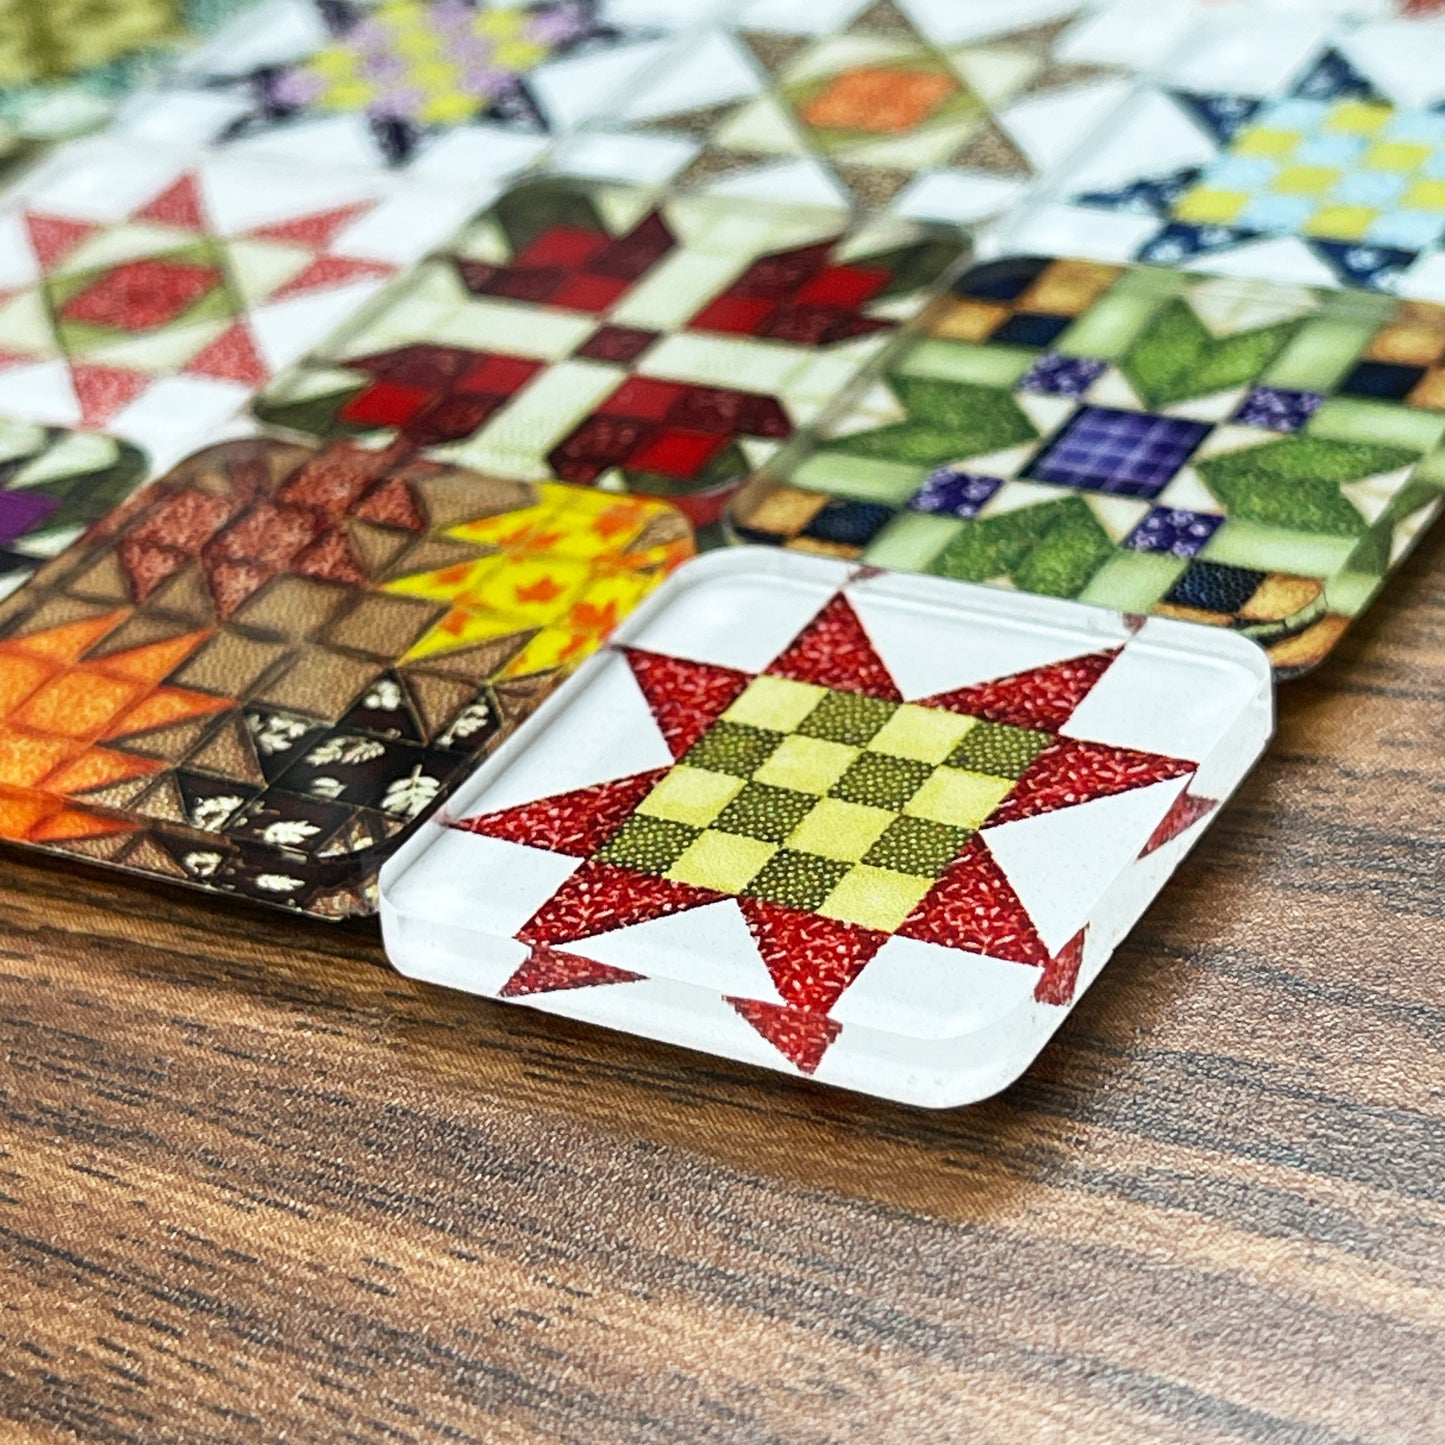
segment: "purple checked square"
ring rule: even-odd
[[[1211,425],[1183,418],[1155,416],[1137,412],[1087,406],[1081,407],[1036,457],[1025,475],[1034,480],[1077,489],[1153,500],[1174,477],[1212,430]]]
[[[1255,386],[1249,393],[1233,418],[1235,423],[1280,432],[1291,433],[1299,431],[1324,402],[1322,393],[1290,390],[1265,386]]]
[[[59,508],[59,500],[41,493],[21,490],[0,492],[0,544],[13,542],[40,527]]]
[[[933,473],[907,504],[909,510],[967,520],[974,518],[985,504],[1003,484],[1001,479],[965,472],[950,468],[941,468]]]
[[[1056,353],[1047,353],[1038,359],[1018,384],[1017,391],[1064,396],[1080,400],[1108,368],[1108,363],[1101,360],[1066,357]]]
[[[1153,508],[1142,520],[1125,542],[1125,546],[1134,550],[1155,553],[1164,553],[1182,558],[1194,558],[1198,555],[1224,520],[1223,516],[1195,512],[1183,509]]]

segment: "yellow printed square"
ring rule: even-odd
[[[823,797],[786,840],[789,848],[839,861],[858,862],[894,821],[897,815],[890,811]]]
[[[539,531],[545,531],[555,507],[545,500],[531,506],[506,510],[491,516],[476,518],[451,528],[447,535],[472,543],[513,549],[526,546]]]
[[[905,704],[896,710],[881,730],[869,742],[870,750],[932,764],[941,764],[977,723],[977,719],[957,715],[943,709],[925,708],[910,704]]]
[[[827,793],[844,774],[862,751],[856,747],[798,735],[786,736],[754,776],[757,782],[821,796]]]
[[[1248,129],[1239,137],[1232,151],[1234,155],[1264,158],[1282,158],[1293,153],[1303,138],[1301,132],[1260,126]]]
[[[1175,214],[1178,219],[1195,224],[1232,224],[1237,220],[1250,198],[1246,192],[1220,190],[1202,185],[1184,196],[1175,209]]]
[[[860,864],[848,872],[817,910],[822,916],[892,934],[903,924],[933,885],[934,880],[906,875]]]
[[[713,823],[745,785],[744,779],[679,764],[664,777],[638,807],[638,813],[705,828]]]
[[[772,676],[758,676],[722,716],[726,721],[786,733],[792,733],[813,711],[826,692],[823,687]]]
[[[571,605],[563,622],[575,631],[608,635],[662,579],[659,574],[609,573],[593,576],[580,596]]]
[[[1372,134],[1383,128],[1394,116],[1394,108],[1387,104],[1350,101],[1338,105],[1325,121],[1323,128],[1326,133]]]
[[[1015,786],[1015,780],[974,773],[959,769],[941,767],[926,781],[904,808],[905,813],[954,827],[979,828]]]
[[[1418,170],[1426,164],[1434,153],[1433,146],[1421,143],[1381,141],[1371,146],[1364,156],[1362,163],[1366,168],[1404,173]]]
[[[778,850],[778,845],[753,838],[710,830],[703,833],[686,849],[665,875],[670,880],[723,893],[737,894],[749,885]]]
[[[1377,208],[1354,205],[1334,205],[1321,207],[1306,223],[1304,229],[1307,234],[1336,239],[1349,240],[1363,239],[1380,214]]]
[[[1445,181],[1439,180],[1422,179],[1416,181],[1405,193],[1400,202],[1402,209],[1414,209],[1445,212]]]
[[[1339,182],[1343,173],[1338,167],[1311,165],[1288,166],[1280,171],[1272,183],[1273,190],[1279,194],[1324,196]]]

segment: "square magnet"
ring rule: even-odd
[[[1272,729],[1272,673],[1261,649],[1233,633],[763,549],[739,548],[689,562],[470,781],[382,871],[382,921],[389,957],[407,975],[909,1103],[938,1107],[976,1102],[1018,1078],[1259,756]]]
[[[348,443],[318,448],[259,439],[228,442],[197,453],[108,517],[0,605],[0,839],[332,918],[373,911],[379,862],[693,547],[688,522],[666,504],[553,484],[512,482]]]

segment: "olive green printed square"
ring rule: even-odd
[[[828,691],[813,710],[798,726],[797,731],[803,735],[855,746],[865,746],[889,721],[897,710],[898,704],[856,693]]]
[[[682,761],[690,767],[747,778],[752,776],[767,760],[783,740],[783,734],[769,729],[718,721],[688,752]]]
[[[999,778],[1019,778],[1053,740],[1050,734],[1003,724],[981,723],[966,735],[963,741],[946,761],[950,766]]]
[[[785,848],[778,851],[744,890],[748,895],[806,912],[815,912],[850,868],[849,864]]]
[[[843,800],[881,809],[901,810],[925,782],[934,770],[930,765],[913,760],[879,753],[864,751],[832,789],[830,795]]]
[[[951,826],[920,817],[899,816],[862,859],[867,865],[921,877],[936,878],[944,872],[973,834],[973,829]]]
[[[639,815],[634,815],[610,841],[595,855],[597,861],[660,876],[665,874],[699,836],[699,828],[671,820]]]
[[[816,796],[750,781],[719,816],[713,826],[720,831],[741,835],[772,843],[783,843],[819,801]]]

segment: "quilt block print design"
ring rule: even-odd
[[[1396,292],[1426,300],[1445,300],[1445,117],[1438,112],[1445,93],[1438,69],[1419,63],[1431,40],[1406,20],[1342,20],[1325,27],[1310,13],[1236,8],[1204,19],[1155,81],[1123,107],[1104,135],[1058,177],[1051,202],[1010,222],[1004,244],[1014,250],[1067,244],[1101,260],[1186,265],[1303,283],[1342,284]]]
[[[0,125],[12,135],[36,141],[73,135],[104,123],[119,100],[164,73],[185,43],[227,20],[245,7],[247,0],[78,0],[43,3],[39,0],[7,0],[0,12]]]
[[[682,186],[783,198],[800,195],[853,202],[871,211],[900,203],[909,214],[966,222],[996,213],[1066,153],[1124,94],[1124,78],[1174,31],[1169,17],[1141,12],[1126,36],[1079,16],[1098,7],[1053,4],[1038,24],[1005,6],[973,6],[926,0],[761,1],[745,6],[727,25],[677,43],[670,60],[631,91],[616,116],[598,118],[576,148],[578,156],[601,156],[603,140],[613,139],[616,165],[657,166],[656,177]]]
[[[88,526],[102,518],[127,497],[144,479],[147,463],[139,450],[107,437],[0,420],[0,597],[16,589],[47,558],[55,556]]]
[[[1277,669],[1288,674],[1319,662],[1439,509],[1445,484],[1445,310],[1427,304],[1088,262],[1020,258],[981,266],[964,277],[876,390],[835,421],[804,455],[787,457],[738,496],[730,520],[740,538],[1240,629],[1268,647]]]
[[[660,504],[550,485],[529,486],[343,445],[322,451],[263,440],[226,443],[195,455],[120,510],[10,599],[0,617],[0,837],[334,917],[371,909],[375,873],[385,853],[692,548],[685,519]]]
[[[616,0],[559,0],[499,5],[480,0],[279,0],[240,21],[192,59],[168,92],[149,97],[124,117],[125,124],[169,139],[246,145],[309,162],[405,166],[430,151],[437,173],[500,175],[535,160],[549,140],[601,108],[650,59],[652,45],[667,26],[632,23]],[[678,6],[677,22],[687,21],[687,6]]]
[[[756,672],[633,647],[619,650],[673,764],[489,811],[485,795],[453,828],[519,850],[574,860],[559,885],[549,886],[515,936],[530,952],[498,992],[517,999],[638,982],[607,941],[660,919],[672,919],[670,978],[708,987],[690,959],[748,948],[722,976],[755,979],[750,992],[726,991],[724,1000],[797,1072],[814,1073],[844,1033],[848,997],[883,957],[933,957],[943,1013],[968,991],[983,961],[1029,981],[1024,997],[1055,1008],[1073,1002],[1083,953],[1084,930],[1049,946],[1000,858],[1015,859],[1007,840],[1011,824],[1059,819],[1100,800],[1142,795],[1128,844],[1131,859],[1185,832],[1215,806],[1191,791],[1196,761],[1092,740],[1072,720],[1128,649],[1122,644],[939,692],[902,686],[862,622],[854,591],[845,587],[815,612],[770,663]],[[721,915],[736,911],[747,932],[723,926]],[[556,876],[539,865],[525,872],[528,879]],[[1046,834],[1031,830],[1035,849],[1047,850]],[[524,908],[543,888],[519,895]],[[505,872],[508,856],[487,854]]]
[[[0,216],[5,241],[0,319],[0,381],[9,413],[41,421],[106,429],[140,442],[168,463],[192,440],[238,410],[253,391],[453,226],[465,209],[459,198],[387,189],[363,176],[286,171],[218,158],[181,162],[108,139],[70,147],[24,181]]]
[[[650,189],[548,179],[517,186],[469,228],[451,250],[430,260],[365,317],[265,391],[254,407],[263,422],[311,435],[347,434],[409,445],[497,475],[562,481],[673,498],[701,526],[716,520],[729,492],[854,381],[925,302],[932,284],[957,256],[960,240],[903,222],[849,231],[847,217],[835,210],[659,196]]]

